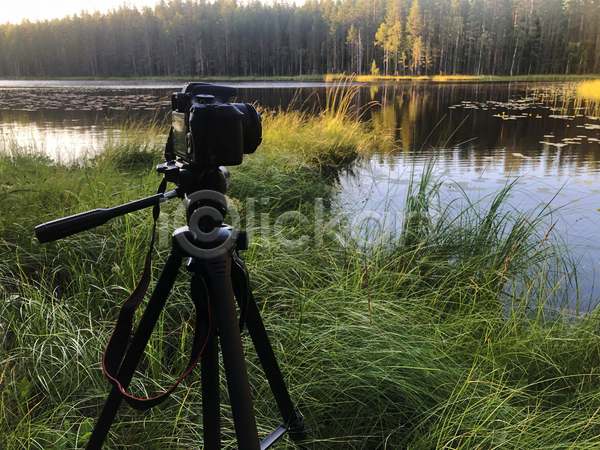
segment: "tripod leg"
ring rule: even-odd
[[[239,258],[235,256],[232,270],[237,301],[242,303],[244,295],[242,291],[246,290],[247,312],[246,321],[248,330],[279,409],[284,423],[288,426],[290,439],[297,441],[306,439],[306,430],[303,418],[295,410],[271,345],[257,306],[250,288],[247,268]]]
[[[204,445],[204,450],[221,450],[220,411],[220,398],[219,387],[220,381],[218,355],[218,345],[215,320],[210,320],[207,314],[201,317],[202,322],[201,326],[208,330],[207,332],[208,340],[205,348],[201,356],[202,403]],[[208,303],[205,298],[206,294],[206,286],[202,277],[197,274],[192,277],[191,287],[192,295],[199,299],[204,299],[204,302]],[[215,317],[214,305],[207,304],[211,309],[210,313],[212,317]]]
[[[149,301],[136,331],[132,339],[119,371],[118,379],[123,387],[127,388],[134,374],[138,362],[142,356],[145,348],[178,273],[182,257],[171,252]],[[86,447],[86,450],[99,450],[102,446],[122,400],[121,394],[118,388],[113,386],[99,418]]]
[[[216,333],[212,334],[201,358],[202,398],[204,446],[204,450],[221,450],[220,409],[219,374],[218,353],[218,343]]]
[[[260,446],[250,389],[240,333],[237,320],[237,314],[231,278],[231,257],[225,255],[224,257],[205,261],[203,265],[213,297],[217,319],[217,325],[221,347],[234,423],[239,450],[260,450]]]

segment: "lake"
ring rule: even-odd
[[[367,158],[351,171],[340,175],[340,202],[353,214],[363,212],[360,220],[372,220],[384,213],[402,211],[411,169],[419,172],[430,160],[435,159],[435,175],[443,182],[440,194],[447,200],[466,192],[471,200],[485,202],[505,184],[519,178],[511,199],[511,206],[528,209],[550,204],[561,208],[552,235],[562,239],[579,259],[580,289],[578,304],[585,309],[596,302],[595,280],[600,268],[600,120],[598,111],[573,102],[565,102],[559,86],[541,83],[484,83],[440,84],[416,83],[363,84],[354,101],[359,110],[374,102],[378,104],[363,111],[365,117],[392,130],[402,150]],[[169,94],[181,90],[182,83],[134,81],[0,81],[0,149],[14,142],[44,151],[55,159],[68,160],[100,151],[107,140],[119,136],[119,126],[126,120],[163,119],[170,110]],[[242,83],[222,83],[238,87],[238,102],[256,102],[266,108],[309,107],[315,102],[324,100],[325,83],[246,82]]]

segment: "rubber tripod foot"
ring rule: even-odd
[[[295,413],[296,418],[288,424],[288,434],[290,438],[294,441],[302,441],[307,439],[307,431],[303,417],[299,413]]]

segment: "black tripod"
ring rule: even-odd
[[[191,281],[191,295],[197,310],[205,310],[206,314],[197,315],[196,332],[202,336],[203,348],[194,341],[191,354],[201,355],[204,450],[219,450],[221,446],[218,346],[220,342],[237,441],[239,450],[263,450],[268,448],[287,431],[295,442],[307,438],[303,419],[293,406],[249,285],[248,271],[236,253],[248,247],[248,235],[222,223],[226,212],[226,199],[222,193],[205,189],[185,194],[186,178],[190,175],[169,163],[158,167],[165,175],[165,181],[176,179],[179,189],[167,194],[161,194],[108,210],[97,210],[79,215],[80,225],[75,226],[76,216],[41,225],[35,229],[41,242],[45,242],[96,226],[117,215],[157,204],[167,198],[185,195],[188,225],[178,229],[173,233],[172,242],[173,246],[136,331],[130,343],[122,343],[124,358],[116,363],[104,361],[106,367],[112,364],[115,375],[113,386],[88,443],[86,450],[97,450],[101,448],[129,384],[177,276],[183,258],[188,258],[187,266],[194,274]],[[283,423],[263,441],[259,441],[241,338],[241,329],[245,322],[281,415]],[[240,309],[240,322],[237,315],[236,299]],[[64,231],[65,220],[68,224],[69,232]],[[119,326],[118,322],[111,343]],[[150,403],[141,409],[154,405]]]

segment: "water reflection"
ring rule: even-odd
[[[498,83],[490,83],[486,85],[477,84],[467,85],[402,85],[384,86],[376,92],[365,90],[364,94],[381,103],[381,108],[371,109],[370,116],[376,125],[394,131],[402,152],[454,149],[453,156],[463,157],[466,162],[483,168],[495,164],[502,164],[505,170],[516,170],[530,159],[535,170],[545,170],[546,175],[553,175],[558,170],[566,174],[574,171],[595,172],[599,170],[600,140],[600,118],[577,113],[572,104],[565,109],[563,114],[556,114],[552,105],[536,99],[526,85],[520,86]],[[441,158],[447,158],[447,152],[442,152]],[[500,150],[503,157],[497,157]]]
[[[30,150],[43,151],[56,160],[67,161],[95,154],[102,150],[107,141],[120,135],[123,123],[163,121],[170,106],[165,90],[143,88],[140,92],[131,92],[131,87],[123,86],[90,85],[76,86],[67,83],[53,82],[41,87],[27,88],[21,87],[21,83],[11,87],[0,87],[0,148],[10,148],[15,145]]]

